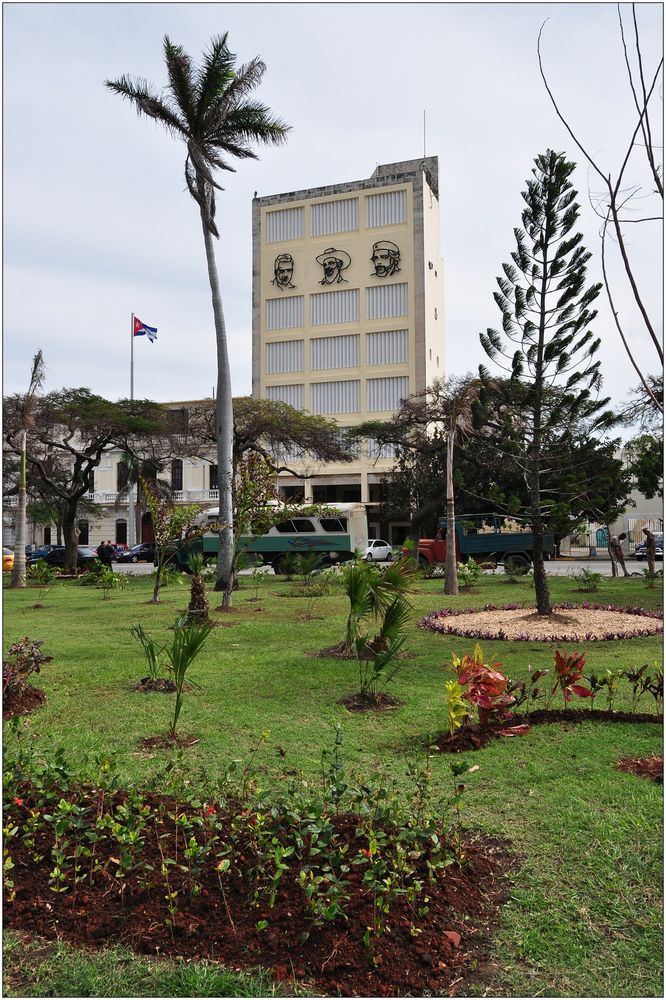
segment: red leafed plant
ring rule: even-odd
[[[485,664],[482,649],[477,642],[473,656],[465,654],[461,660],[455,653],[452,658],[453,665],[457,672],[459,685],[464,689],[463,698],[470,704],[476,706],[480,726],[487,725],[492,715],[501,718],[508,717],[507,707],[515,702],[514,696],[507,693],[508,680],[497,668],[500,663]]]
[[[576,683],[582,675],[585,665],[585,655],[579,651],[566,655],[557,650],[554,655],[555,659],[555,683],[550,694],[555,694],[558,688],[562,691],[565,705],[571,700],[573,694],[582,697],[592,697],[593,693],[590,689]]]

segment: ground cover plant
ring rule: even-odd
[[[261,612],[251,600],[252,584],[243,577],[231,612],[210,615],[227,626],[214,629],[187,676],[195,683],[185,702],[186,727],[199,741],[188,749],[137,751],[138,741],[168,726],[171,695],[144,696],[133,689],[146,661],[129,628],[139,623],[160,645],[169,641],[172,622],[183,606],[183,591],[165,589],[161,605],[149,605],[151,580],[133,576],[128,588],[107,601],[73,581],[56,581],[45,608],[33,610],[35,590],[5,591],[5,648],[27,634],[46,638],[53,661],[35,680],[47,695],[42,707],[18,720],[19,733],[5,727],[5,754],[16,755],[19,743],[32,744],[44,754],[61,745],[74,760],[115,754],[118,780],[124,789],[166,774],[180,777],[194,793],[225,774],[231,761],[253,757],[260,788],[268,792],[294,781],[303,793],[321,785],[321,747],[333,748],[337,724],[345,738],[347,783],[357,786],[359,775],[380,774],[405,798],[414,794],[415,780],[405,766],[447,729],[444,682],[453,678],[452,655],[473,654],[474,641],[418,630],[415,622],[442,604],[441,581],[419,581],[412,596],[414,626],[403,648],[413,657],[404,661],[399,678],[400,705],[386,713],[349,713],[341,701],[355,686],[357,663],[335,657],[312,659],[311,650],[327,648],[344,636],[350,604],[342,588],[318,599],[318,618],[302,621],[303,597],[282,596],[300,584],[270,577],[262,582]],[[492,741],[462,757],[475,771],[464,795],[464,830],[507,843],[517,863],[493,938],[476,953],[452,991],[465,995],[661,995],[661,788],[617,767],[619,760],[648,759],[661,753],[662,725],[624,721],[608,725],[586,718],[583,722],[533,726],[527,736]],[[586,644],[584,677],[648,667],[642,678],[663,662],[661,635]],[[482,640],[484,659],[514,681],[530,682],[536,671],[551,671],[533,686],[552,688],[555,643]],[[661,610],[661,593],[636,577],[606,582],[603,601],[616,606]],[[446,599],[454,610],[530,599],[524,585],[513,595],[503,576],[484,575],[474,593]],[[432,786],[448,800],[452,797],[451,755],[431,750]],[[567,577],[550,578],[553,601],[574,604],[583,600]],[[633,682],[625,676],[614,693],[614,715],[632,712]],[[81,958],[91,977],[115,962],[113,951]],[[10,970],[20,967],[26,943],[9,935]],[[645,690],[634,710],[656,712],[656,695]],[[206,977],[221,974],[216,962],[198,966],[203,996]],[[154,975],[155,995],[170,995],[162,967]],[[576,864],[567,864],[562,845],[576,843]],[[607,711],[607,691],[602,685],[594,711]],[[142,964],[133,995],[147,995]],[[36,995],[34,978],[14,995]],[[75,706],[78,725],[69,724]],[[175,978],[181,965],[169,965]]]

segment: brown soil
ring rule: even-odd
[[[145,677],[132,686],[133,690],[145,693],[173,693],[176,689],[176,685],[172,680],[165,678],[160,678],[154,679],[149,677]]]
[[[624,758],[617,762],[618,769],[653,781],[658,784],[663,784],[663,756],[652,755],[646,758]]]
[[[574,724],[587,721],[604,722],[622,722],[663,724],[663,715],[644,713],[620,712],[611,712],[607,710],[579,709],[538,709],[525,716],[516,715],[503,722],[495,722],[483,727],[475,723],[464,724],[454,735],[440,734],[431,743],[443,753],[457,753],[477,749],[500,737],[516,737],[526,734],[533,725],[561,723],[566,729],[567,724]]]
[[[145,738],[139,741],[137,745],[142,749],[168,748],[168,749],[188,747],[198,743],[199,739],[192,735],[181,735],[168,733]]]
[[[359,693],[341,699],[339,703],[344,705],[350,712],[381,711],[390,710],[402,704],[402,702],[388,694],[380,692],[374,698],[370,695],[363,695]]]
[[[560,608],[556,606],[551,615],[539,615],[534,608],[499,608],[453,614],[445,612],[438,617],[435,612],[425,620],[434,630],[453,634],[511,640],[518,639],[530,641],[572,641],[597,640],[635,635],[637,629],[653,635],[663,631],[663,620],[646,614],[632,613],[624,609],[611,609],[599,607],[572,607]]]
[[[347,919],[337,918],[316,928],[309,917],[304,894],[298,882],[299,860],[290,859],[272,909],[262,893],[257,905],[250,905],[249,872],[257,860],[247,848],[220,885],[213,861],[196,876],[200,893],[189,892],[189,875],[176,864],[169,869],[170,891],[178,894],[173,930],[169,931],[160,847],[166,857],[181,856],[175,842],[174,803],[166,803],[159,825],[148,833],[142,855],[141,878],[126,878],[122,886],[114,875],[117,865],[108,861],[113,850],[106,839],[96,844],[96,857],[103,866],[91,886],[88,880],[64,893],[54,893],[48,883],[53,842],[51,829],[41,834],[36,847],[46,860],[36,864],[21,837],[11,841],[15,898],[4,906],[5,926],[50,940],[65,940],[77,946],[98,947],[119,942],[141,954],[214,960],[236,969],[267,968],[276,980],[297,980],[317,996],[382,997],[465,994],[466,983],[483,981],[489,974],[490,933],[497,923],[500,906],[508,894],[507,873],[517,866],[503,842],[480,835],[463,837],[464,865],[453,862],[440,871],[426,892],[430,900],[427,916],[419,918],[403,895],[396,898],[383,933],[376,938],[371,952],[362,940],[373,919],[372,892],[363,885],[363,871],[352,869],[346,876],[351,897],[346,906]],[[336,816],[335,826],[350,855],[361,845],[356,838],[356,816]],[[29,808],[39,808],[37,801],[22,791],[19,821],[27,817]],[[151,796],[144,799],[154,808],[159,797]],[[242,861],[248,871],[236,867]]]
[[[356,661],[357,657],[354,652],[345,652],[344,643],[337,643],[339,644],[316,651],[310,651],[304,655],[314,658],[335,659],[341,659],[351,661]],[[358,656],[363,660],[372,660],[374,653],[365,647]],[[403,651],[397,654],[396,659],[414,659],[416,654]]]
[[[26,685],[21,693],[18,697],[12,697],[11,701],[6,698],[3,704],[3,720],[9,719],[14,717],[28,714],[41,706],[47,697],[43,690],[35,688],[30,685]]]

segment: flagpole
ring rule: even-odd
[[[128,482],[128,544],[131,549],[135,543],[135,523],[134,500],[134,483]],[[131,315],[131,341],[130,364],[130,400],[132,401],[134,397],[134,362],[133,355],[134,333],[134,312]]]

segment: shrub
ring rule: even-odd
[[[457,563],[457,574],[458,584],[461,589],[466,589],[475,585],[479,581],[483,574],[482,566],[476,562],[472,557],[465,563]]]
[[[52,660],[52,656],[45,656],[41,650],[44,640],[33,640],[28,637],[24,637],[9,647],[6,659],[3,659],[3,708],[11,710],[19,700],[27,685],[27,677],[33,673],[39,673],[42,665]]]
[[[508,558],[503,564],[505,574],[507,583],[515,583],[522,582],[527,575],[531,572],[531,567],[521,562]]]
[[[590,689],[584,687],[576,682],[582,677],[585,664],[585,657],[583,653],[575,652],[567,656],[556,650],[554,655],[555,663],[555,683],[551,691],[553,695],[559,688],[563,694],[565,705],[571,700],[573,694],[583,697],[591,697],[592,693]]]
[[[515,702],[515,697],[507,692],[508,680],[501,672],[495,669],[500,663],[486,664],[481,646],[477,642],[472,656],[465,654],[461,661],[456,654],[451,657],[458,676],[458,683],[463,690],[463,698],[471,705],[476,706],[480,726],[486,726],[493,716],[501,718],[508,715],[507,708]]]
[[[595,592],[599,590],[604,580],[603,574],[592,571],[583,566],[580,571],[571,574],[573,580],[577,583],[579,591],[584,592]]]

